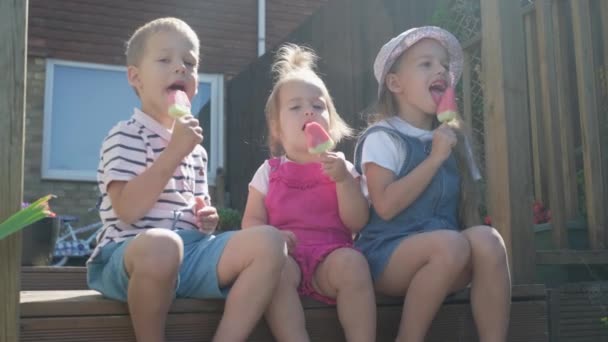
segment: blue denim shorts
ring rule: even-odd
[[[175,292],[176,297],[182,297],[206,299],[215,298],[226,298],[229,288],[220,288],[217,273],[217,266],[226,244],[234,232],[227,232],[217,235],[207,235],[195,230],[184,230],[176,232],[182,240],[184,245],[184,254],[182,264],[179,271]],[[129,278],[124,265],[124,254],[126,246],[132,241],[134,237],[124,241],[109,244],[103,247],[95,258],[87,263],[87,281],[90,288],[98,291],[108,298],[126,302],[128,289]]]

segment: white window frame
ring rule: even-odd
[[[97,182],[97,169],[91,170],[69,170],[50,167],[52,132],[52,121],[54,70],[55,66],[65,66],[78,68],[98,70],[119,71],[126,75],[127,68],[123,66],[110,65],[54,59],[46,59],[46,73],[44,97],[43,126],[43,136],[41,178],[47,180],[55,180]],[[210,145],[208,171],[208,184],[214,185],[218,167],[224,167],[225,144],[224,139],[224,116],[224,74],[212,74],[200,73],[198,82],[210,83],[210,99],[211,103],[210,114],[211,119],[210,128],[215,134],[211,137]]]

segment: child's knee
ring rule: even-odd
[[[364,256],[359,252],[350,248],[341,248],[341,249],[334,251],[335,255],[335,261],[332,266],[333,269],[331,273],[335,274],[340,281],[349,284],[354,284],[361,285],[369,283],[371,286],[371,277],[368,263]]]
[[[276,263],[279,267],[283,267],[286,259],[286,249],[285,242],[281,234],[276,228],[269,226],[259,226],[261,227],[251,228],[250,242],[254,247],[254,258],[259,258],[264,260],[268,263]]]
[[[467,229],[465,232],[471,246],[475,258],[480,258],[489,262],[497,263],[498,262],[506,262],[506,249],[504,241],[502,237],[496,229],[488,226],[478,226]]]
[[[135,274],[159,279],[174,278],[178,271],[182,261],[183,255],[183,243],[179,236],[174,232],[164,229],[152,229],[142,234],[132,241],[125,251],[124,263],[129,275]]]
[[[454,231],[444,231],[436,237],[435,245],[435,250],[431,259],[435,259],[435,262],[440,262],[445,265],[447,269],[450,269],[458,272],[466,267],[470,263],[471,253],[471,247],[468,241],[461,233]]]

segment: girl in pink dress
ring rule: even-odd
[[[302,306],[298,293],[329,304],[337,303],[338,315],[348,341],[375,341],[376,314],[374,292],[368,265],[363,255],[353,248],[352,236],[367,223],[369,216],[368,203],[361,191],[358,174],[341,152],[327,152],[317,155],[308,152],[303,127],[312,121],[320,124],[336,142],[350,134],[350,129],[338,114],[324,83],[314,71],[316,56],[312,51],[295,45],[286,45],[279,50],[272,70],[276,75],[274,88],[266,104],[266,115],[269,131],[269,144],[273,157],[262,164],[252,179],[243,220],[243,228],[270,224],[279,229],[285,238],[290,254],[274,297],[266,313],[266,318],[277,341],[308,341]]]

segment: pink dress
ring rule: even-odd
[[[280,157],[269,160],[270,170],[269,185],[265,200],[269,224],[281,230],[292,231],[298,239],[292,256],[298,264],[302,274],[302,280],[298,289],[299,293],[329,304],[335,304],[335,300],[322,295],[316,292],[312,284],[314,272],[321,261],[334,250],[344,247],[354,248],[351,234],[340,219],[335,182],[323,172],[320,163],[299,164],[292,162],[281,163]]]

